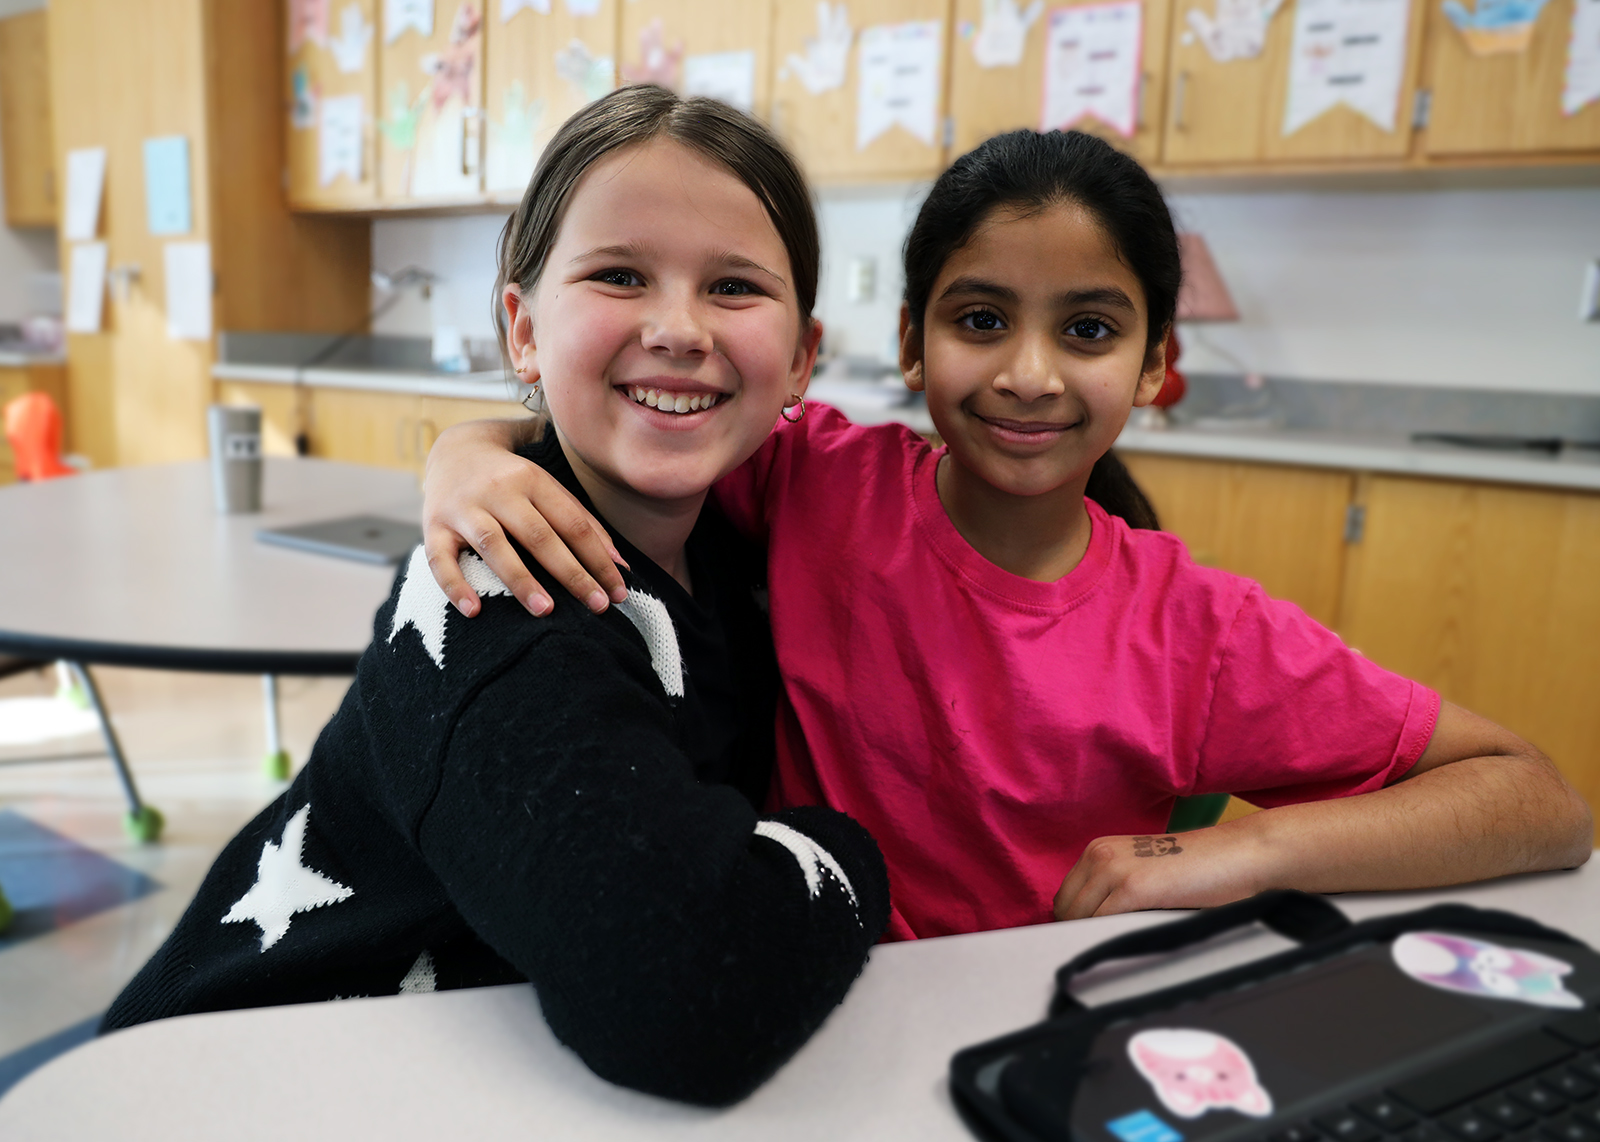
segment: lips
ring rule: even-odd
[[[986,425],[993,435],[1008,443],[1029,444],[1043,444],[1055,441],[1068,431],[1078,426],[1079,422],[1048,421],[984,416],[974,413],[974,417]]]
[[[642,404],[662,412],[684,415],[709,409],[726,400],[729,394],[711,390],[692,390],[646,385],[627,385],[621,387],[621,391],[636,403]]]

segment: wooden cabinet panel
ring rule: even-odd
[[[946,150],[942,127],[946,109],[951,0],[855,0],[823,6],[810,0],[776,0],[772,122],[798,154],[810,178],[820,181],[933,178],[944,166]],[[858,132],[863,34],[874,28],[926,21],[936,22],[939,82],[931,137],[923,138],[897,123],[865,140]],[[831,85],[841,72],[832,64],[828,44],[843,44],[831,35],[842,28],[841,20],[849,22],[849,49],[843,53],[842,83]],[[825,11],[831,24],[825,28],[822,23]]]
[[[1498,722],[1545,750],[1592,804],[1600,801],[1600,589],[1600,495],[1371,475],[1357,492],[1366,508],[1365,539],[1349,549],[1342,630],[1349,643],[1382,665],[1427,684],[1449,699]]]
[[[311,390],[310,444],[314,456],[391,468],[417,470],[424,455],[420,442],[420,397],[405,394],[383,393],[318,387]]]
[[[5,224],[17,227],[45,227],[57,225],[57,206],[48,64],[48,18],[44,9],[0,20],[0,145],[3,149]]]
[[[1339,625],[1346,512],[1351,500],[1354,477],[1347,472],[1141,454],[1118,453],[1156,509],[1164,529],[1184,539],[1195,561],[1255,579],[1272,597],[1294,602],[1318,621],[1331,628]]]
[[[996,134],[1019,128],[1041,129],[1044,98],[1047,31],[1051,12],[1063,4],[1050,5],[1027,31],[1021,63],[1014,66],[984,67],[977,62],[972,38],[981,33],[989,4],[982,0],[955,0],[950,66],[950,113],[953,124],[952,159]],[[1131,138],[1094,118],[1080,119],[1075,128],[1096,134],[1149,165],[1159,161],[1161,149],[1161,113],[1165,100],[1171,0],[1145,0],[1142,12],[1142,51],[1139,102],[1135,131]]]
[[[230,381],[218,381],[216,388],[216,402],[228,405],[253,405],[262,409],[262,452],[269,456],[292,457],[296,455],[295,438],[304,422],[304,411],[301,407],[301,401],[309,402],[309,395],[305,389],[292,385]]]
[[[620,81],[624,83],[655,83],[686,94],[714,94],[763,119],[768,119],[772,69],[773,0],[627,0],[622,6],[620,34]]]
[[[377,0],[341,0],[320,10],[328,26],[313,31],[291,29],[286,47],[285,108],[287,191],[290,205],[297,210],[362,209],[377,202],[376,123],[378,88],[376,40]],[[323,143],[323,111],[327,100],[336,100],[337,113],[328,115],[328,130],[337,132],[354,99],[359,100],[360,160],[355,176],[330,162],[328,179],[324,180],[321,150]]]
[[[492,199],[517,202],[525,189],[539,154],[559,126],[583,105],[616,86],[618,0],[602,0],[592,15],[573,15],[569,4],[551,4],[547,13],[522,6],[506,21],[496,6],[491,7],[485,38],[485,111],[487,118],[485,148],[485,188]]]
[[[475,201],[482,192],[482,164],[484,8],[480,0],[434,0],[432,35],[424,35],[412,25],[399,29],[383,28],[379,60],[380,94],[380,196],[386,204],[432,204]]]
[[[530,414],[520,402],[510,399],[503,402],[472,399],[425,396],[421,399],[419,444],[421,457],[423,462],[440,434],[449,427],[470,420],[490,418],[505,418],[526,419]]]
[[[1453,155],[1600,149],[1600,102],[1592,103],[1569,116],[1562,113],[1561,100],[1575,0],[1549,0],[1533,23],[1528,42],[1520,49],[1479,56],[1437,5],[1430,11],[1430,48],[1426,84],[1431,93],[1431,112],[1424,145],[1428,154]]]

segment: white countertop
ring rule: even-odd
[[[299,370],[292,366],[233,363],[216,363],[210,371],[214,379],[281,384],[299,383],[319,387],[506,402],[520,400],[527,388],[514,381],[508,381],[505,373],[498,369],[471,373],[447,374],[438,372],[320,367]]]
[[[0,367],[12,368],[25,367],[36,365],[64,365],[67,359],[63,353],[36,352],[21,350],[0,350]]]

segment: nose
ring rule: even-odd
[[[1006,393],[1020,401],[1029,402],[1048,396],[1060,395],[1065,392],[1065,385],[1057,369],[1053,342],[1043,334],[1017,338],[1015,351],[1005,366],[994,378],[993,385],[998,391]]]
[[[642,344],[647,350],[681,358],[694,358],[707,356],[713,351],[714,343],[697,291],[689,287],[658,291],[656,303],[647,315],[642,331]]]

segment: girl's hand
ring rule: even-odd
[[[433,577],[462,614],[470,618],[479,611],[480,601],[459,570],[458,555],[470,546],[532,614],[540,617],[552,610],[552,601],[518,556],[509,539],[515,539],[574,596],[598,613],[627,596],[617,563],[625,564],[606,531],[565,488],[538,466],[511,452],[538,429],[534,421],[484,420],[455,425],[440,435],[429,454],[423,482],[423,522],[425,551]]]
[[[1211,907],[1251,896],[1269,886],[1260,866],[1257,847],[1247,831],[1222,825],[1175,834],[1101,837],[1091,841],[1064,880],[1054,900],[1054,916],[1060,921],[1139,910]]]

